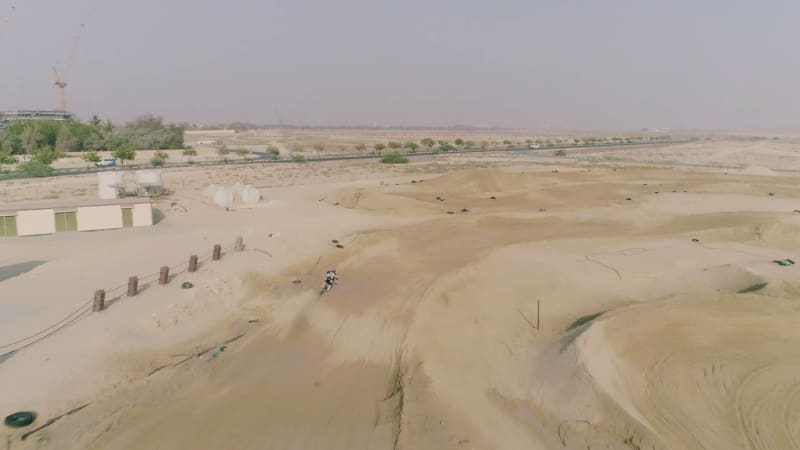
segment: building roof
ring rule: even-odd
[[[96,199],[92,198],[80,199],[61,199],[43,200],[14,203],[0,203],[0,213],[12,213],[18,211],[48,209],[73,209],[79,207],[116,205],[127,205],[147,203],[151,204],[151,199],[147,197],[127,197],[115,199]]]

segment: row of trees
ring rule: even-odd
[[[42,152],[73,152],[127,149],[154,149],[158,150],[184,148],[183,127],[165,124],[162,118],[154,116],[143,116],[118,128],[110,121],[94,116],[90,123],[43,121],[30,121],[13,123],[0,132],[0,153],[7,155],[35,155]]]
[[[155,165],[162,165],[167,158],[167,154],[160,150],[184,147],[184,129],[180,126],[165,124],[162,118],[154,116],[142,116],[118,129],[111,121],[94,116],[89,123],[45,121],[30,121],[13,123],[0,132],[0,165],[18,163],[17,155],[28,155],[28,161],[19,165],[18,169],[30,176],[46,176],[52,173],[51,164],[66,152],[86,152],[82,158],[90,163],[100,162],[100,158],[97,152],[102,150],[111,151],[114,157],[122,161],[133,160],[137,149],[154,149],[159,150],[151,162]]]

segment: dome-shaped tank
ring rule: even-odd
[[[118,198],[118,189],[123,183],[123,173],[115,171],[113,172],[98,172],[98,197],[101,199],[114,199]]]
[[[148,170],[141,170],[136,172],[136,181],[139,186],[162,186],[162,177],[160,171]]]
[[[255,188],[251,186],[247,186],[242,189],[240,196],[243,203],[250,204],[254,204],[259,202],[261,198],[260,192]]]
[[[232,207],[234,200],[234,194],[231,189],[221,188],[214,193],[213,200],[217,205],[224,207]]]

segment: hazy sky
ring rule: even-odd
[[[157,113],[172,121],[277,123],[315,125],[463,125],[539,128],[628,129],[646,127],[752,129],[800,129],[800,11],[799,1],[681,0],[548,0],[395,0],[262,0],[0,0],[0,109],[57,108],[59,95],[52,85],[51,65],[63,66],[81,22],[87,26],[67,86],[68,108],[85,118],[94,113],[122,121],[144,113]],[[10,26],[2,22],[13,4],[17,8]]]

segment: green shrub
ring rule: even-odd
[[[408,158],[398,153],[393,153],[385,155],[381,160],[381,163],[388,164],[405,164],[409,162]]]
[[[306,160],[305,156],[303,155],[297,154],[293,154],[291,157],[292,161],[297,162],[305,162]]]
[[[152,166],[155,167],[160,167],[164,165],[165,164],[165,160],[160,158],[154,157],[150,160]]]
[[[48,164],[40,160],[35,160],[35,159],[28,162],[23,163],[18,166],[18,170],[24,175],[30,177],[47,177],[53,175],[53,168]]]
[[[566,156],[566,154],[565,150],[561,149],[559,149],[553,154],[558,157],[562,157]]]

